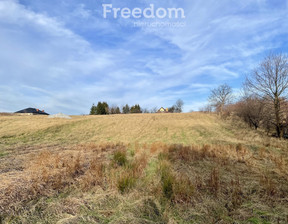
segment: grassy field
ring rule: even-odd
[[[265,133],[248,129],[244,124],[237,120],[229,119],[224,121],[215,115],[199,113],[187,114],[149,114],[94,116],[72,116],[72,120],[56,119],[49,119],[45,116],[0,116],[0,223],[288,223],[288,141],[268,137]]]

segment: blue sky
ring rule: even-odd
[[[184,111],[196,110],[206,103],[210,90],[223,83],[231,85],[237,94],[245,77],[267,53],[281,51],[287,54],[288,46],[288,0],[218,0],[181,0],[177,1],[167,0],[148,1],[144,0],[59,0],[0,0],[0,111],[15,111],[28,107],[44,108],[48,113],[87,114],[93,102],[106,101],[111,105],[138,104],[149,109],[162,106],[167,107],[173,105],[179,97],[185,102]],[[144,19],[103,18],[102,4],[111,4],[115,7],[132,9],[136,7],[143,9],[153,3],[156,8],[184,8],[186,19]],[[145,22],[149,24],[160,22],[172,23],[183,22],[186,26],[172,27],[167,26],[159,27],[143,26],[135,27],[133,22]]]

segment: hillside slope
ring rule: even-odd
[[[148,114],[97,116],[73,116],[72,120],[52,119],[42,116],[0,116],[0,223],[288,223],[288,158],[287,141],[270,138],[260,131],[250,130],[238,120],[221,120],[217,116],[199,113],[188,114]]]
[[[1,147],[20,145],[24,145],[55,144],[74,144],[92,142],[98,142],[149,143],[155,142],[193,144],[222,143],[238,143],[243,140],[247,141],[249,137],[251,142],[258,140],[253,131],[249,132],[240,128],[234,127],[226,122],[218,119],[217,116],[198,113],[191,113],[187,114],[145,114],[123,115],[97,116],[74,116],[72,120],[58,119],[49,119],[45,116],[27,116],[23,117],[13,116],[0,116],[0,131]]]

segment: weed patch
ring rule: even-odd
[[[126,151],[122,150],[118,150],[114,152],[113,157],[113,162],[118,165],[121,166],[123,166],[127,164],[128,160],[127,161],[127,156]]]
[[[127,192],[133,188],[135,186],[136,182],[136,178],[132,176],[129,175],[129,174],[125,174],[119,178],[117,185],[118,189],[122,194]]]

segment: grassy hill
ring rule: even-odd
[[[61,144],[75,144],[91,142],[96,143],[102,142],[143,143],[163,142],[169,144],[175,143],[178,144],[210,144],[223,142],[224,143],[245,143],[250,144],[264,139],[254,139],[259,136],[242,129],[238,129],[220,120],[215,116],[206,114],[196,113],[189,114],[146,114],[124,115],[96,116],[74,116],[72,120],[58,119],[49,119],[45,116],[0,116],[0,135],[2,147],[22,145]],[[244,124],[239,123],[235,125],[242,126]]]
[[[72,120],[56,119],[49,119],[45,116],[0,116],[0,222],[7,223],[288,223],[288,145],[286,141],[268,137],[264,132],[250,130],[238,120],[222,120],[214,115],[196,113],[188,114],[149,114],[94,116],[73,116]]]

